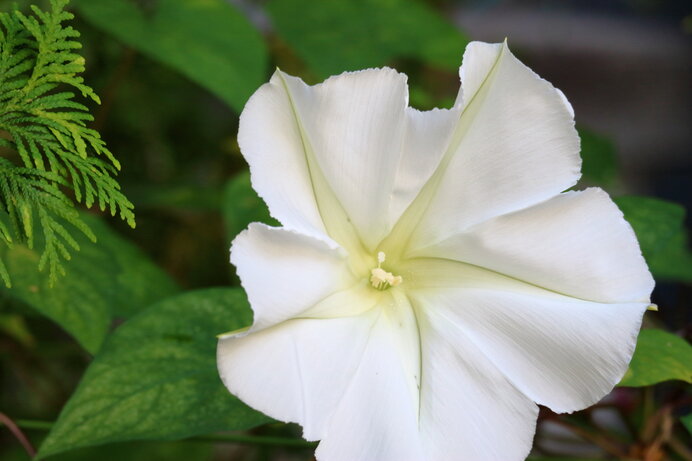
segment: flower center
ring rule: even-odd
[[[391,287],[397,286],[403,282],[403,278],[400,276],[396,276],[380,267],[385,260],[385,252],[379,252],[377,258],[378,262],[378,266],[372,269],[371,272],[370,282],[373,287],[379,290],[385,290]]]

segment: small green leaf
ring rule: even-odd
[[[0,134],[0,145],[3,149],[0,161],[0,219],[7,219],[9,226],[2,224],[0,234],[7,243],[8,230],[30,249],[42,248],[37,268],[49,270],[51,284],[66,272],[64,264],[79,247],[72,236],[76,230],[91,236],[91,231],[80,219],[75,205],[78,201],[89,207],[97,203],[100,209],[119,216],[131,226],[135,227],[133,204],[123,195],[115,176],[121,165],[108,149],[97,131],[87,126],[93,119],[86,106],[76,98],[76,91],[95,101],[99,99],[79,74],[84,71],[85,59],[75,52],[80,49],[79,34],[69,23],[74,15],[64,10],[69,0],[51,0],[45,12],[33,5],[30,13],[0,13]],[[0,264],[0,275],[8,288],[12,283],[4,260]],[[43,246],[34,246],[34,236],[42,233]]]
[[[444,69],[456,71],[460,64],[464,48],[468,41],[457,29],[424,3],[414,0],[355,0],[351,1],[325,0],[314,2],[307,0],[272,0],[268,5],[268,10],[279,35],[291,45],[313,70],[323,77],[346,71],[381,66],[398,57],[416,58]]]
[[[154,2],[135,2],[128,0],[79,0],[74,3],[85,19],[137,50],[175,69],[214,93],[239,112],[248,98],[264,80],[267,62],[267,53],[262,38],[242,14],[224,0],[161,0]],[[148,4],[148,8],[138,8],[138,3]]]
[[[658,279],[665,279],[692,282],[692,254],[688,247],[687,232],[683,225],[685,214],[685,209],[677,204],[649,197],[642,197],[629,196],[616,198],[615,202],[620,208],[636,233],[643,254],[653,275]]]
[[[271,217],[266,205],[251,186],[250,175],[247,171],[237,175],[228,181],[225,187],[224,201],[222,210],[228,236],[230,241],[239,233],[246,228],[252,222],[261,222],[271,225],[278,225],[277,221]]]
[[[173,440],[216,431],[245,429],[269,421],[267,417],[252,410],[228,393],[219,378],[216,365],[216,335],[227,330],[241,327],[251,322],[251,313],[243,291],[239,289],[208,289],[187,293],[164,301],[149,308],[122,325],[109,338],[85,374],[79,386],[64,408],[52,430],[40,449],[38,458],[79,447],[97,445],[118,441],[142,439]]]
[[[615,149],[613,144],[610,140],[591,131],[586,129],[580,128],[579,133],[581,140],[582,174],[582,178],[590,183],[605,186],[611,185],[615,180],[617,176],[617,163]]]
[[[643,329],[640,333],[635,351],[629,369],[619,384],[620,386],[637,387],[652,385],[664,381],[676,379],[692,383],[692,346],[683,339],[677,336],[658,329]]]
[[[177,288],[170,278],[135,247],[112,230],[100,220],[90,215],[84,214],[81,219],[94,231],[98,242],[91,242],[87,236],[78,233],[75,237],[81,251],[74,253],[66,267],[66,275],[50,288],[49,274],[36,269],[40,253],[23,245],[13,244],[10,248],[0,244],[0,253],[5,261],[13,283],[12,288],[0,287],[8,295],[29,305],[58,324],[69,333],[91,354],[97,351],[108,331],[112,316],[127,317],[154,302],[176,292]]]

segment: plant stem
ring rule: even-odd
[[[54,423],[49,421],[29,420],[15,420],[16,425],[21,428],[25,429],[34,430],[42,430],[47,431],[51,429]]]
[[[33,458],[35,456],[36,452],[32,445],[20,429],[18,424],[8,417],[4,413],[0,412],[0,424],[6,426],[12,433],[25,449],[29,456]]]
[[[268,446],[275,446],[299,448],[312,449],[316,448],[317,442],[311,442],[300,439],[266,436],[256,436],[241,434],[216,434],[214,435],[205,435],[193,437],[186,440],[205,441],[227,443]]]
[[[207,442],[228,443],[248,445],[283,447],[313,449],[317,446],[317,442],[309,442],[301,439],[267,436],[259,436],[243,434],[212,434],[210,435],[203,435],[186,438],[186,440]],[[24,429],[46,431],[51,429],[54,423],[49,421],[27,420],[15,420],[16,426]],[[0,424],[6,425],[4,421]]]

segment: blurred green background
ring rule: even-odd
[[[124,167],[117,178],[135,207],[137,223],[135,230],[114,218],[86,218],[100,239],[93,249],[88,242],[69,265],[65,282],[53,289],[45,288],[42,275],[25,268],[12,290],[0,288],[0,412],[17,421],[33,446],[38,447],[109,333],[146,306],[183,291],[239,285],[227,258],[230,242],[250,221],[269,219],[265,208],[249,186],[247,168],[236,143],[238,116],[249,95],[267,80],[276,66],[313,84],[345,70],[389,65],[409,75],[411,105],[421,109],[452,105],[458,88],[457,70],[466,43],[471,39],[494,42],[507,38],[512,51],[536,72],[563,90],[574,107],[582,138],[584,177],[578,188],[597,184],[610,192],[635,228],[658,284],[652,299],[661,309],[646,314],[646,326],[662,329],[689,340],[692,331],[692,262],[685,229],[691,224],[683,209],[692,209],[692,5],[688,2],[644,0],[565,1],[441,0],[270,0],[72,0],[73,26],[80,31],[86,65],[85,81],[101,96],[101,106],[91,105],[95,127]],[[672,344],[670,355],[653,334],[653,351],[628,387],[619,387],[597,407],[567,417],[541,412],[533,459],[639,459],[643,460],[692,459],[688,415],[692,404],[689,344]],[[222,418],[183,441],[130,441],[68,451],[50,458],[58,460],[312,460],[312,445],[297,441],[299,428],[273,423],[249,414],[257,427],[244,434],[266,438],[247,440],[224,433],[215,438],[200,435],[237,427]],[[216,393],[219,385],[213,364],[214,325],[201,341],[201,354],[194,357]],[[187,438],[184,428],[164,435],[153,428],[94,438],[98,444],[114,440]],[[9,461],[29,459],[12,432],[0,425],[0,459]],[[92,443],[76,437],[78,425],[97,423],[76,417],[55,436],[65,443],[56,452]],[[636,382],[640,374],[653,373],[651,364],[670,359],[675,362],[658,377]],[[108,340],[96,363],[108,364],[108,354],[127,333],[135,334],[134,326],[117,338]],[[109,380],[91,371],[92,387],[107,386]],[[233,323],[210,304],[207,317]],[[182,315],[183,307],[169,303],[170,316]],[[175,344],[198,340],[181,333]],[[0,11],[10,11],[12,2],[0,0]],[[45,3],[20,1],[16,6],[24,11],[30,2],[44,7]],[[125,423],[102,419],[104,427]],[[13,267],[27,265],[19,254]],[[135,319],[144,324],[146,312]],[[228,412],[247,410],[229,406]]]

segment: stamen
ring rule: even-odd
[[[384,270],[381,266],[384,261],[385,261],[386,257],[384,252],[378,252],[377,259],[379,265],[371,270],[371,274],[370,281],[373,287],[379,290],[384,290],[390,287],[397,286],[403,282],[403,278],[400,276],[396,276],[391,273]]]

